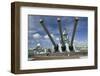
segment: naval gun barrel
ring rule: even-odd
[[[73,33],[72,31],[72,36],[71,40],[70,47],[69,47],[71,51],[75,50],[73,48],[73,44],[75,36],[78,23],[78,19],[79,21],[78,17],[75,17],[74,24]]]
[[[55,53],[56,52],[58,52],[59,51],[58,46],[53,39],[45,25],[43,20],[41,19],[40,18],[40,23],[43,28],[47,34],[49,38],[54,46]]]
[[[74,26],[72,35],[71,42],[71,47],[73,45],[74,37],[75,39],[76,30],[78,23],[78,19],[79,21],[78,17],[75,17],[75,19],[74,23],[75,21]]]
[[[61,23],[61,19],[59,18],[57,18],[58,25],[60,34],[61,40],[62,47],[61,45],[62,51],[66,51],[66,48],[65,43],[63,37],[62,28]]]

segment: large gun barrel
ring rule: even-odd
[[[72,35],[71,41],[71,45],[72,47],[73,43],[75,36],[76,30],[78,23],[78,19],[79,21],[78,17],[75,17],[75,22]]]
[[[79,21],[78,17],[75,17],[74,26],[73,30],[72,35],[71,41],[69,49],[71,50],[69,51],[73,51],[74,50],[73,47],[73,43],[75,36],[76,31],[78,23],[78,19]]]
[[[62,47],[61,45],[62,51],[66,51],[66,48],[65,43],[63,39],[63,35],[62,31],[61,20],[60,18],[57,18],[58,25],[60,34],[61,40]]]
[[[40,23],[47,34],[49,38],[54,46],[55,52],[58,52],[59,51],[58,47],[59,48],[58,46],[53,39],[45,25],[43,20],[41,19],[40,18]]]

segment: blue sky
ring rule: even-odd
[[[68,29],[69,40],[70,39],[71,39],[72,32],[74,24],[74,17],[72,16],[45,16],[33,15],[29,15],[28,18],[28,48],[32,48],[35,47],[39,42],[41,46],[44,47],[48,48],[52,46],[52,44],[45,31],[42,26],[41,26],[39,21],[41,20],[39,19],[43,19],[45,24],[53,38],[56,43],[59,43],[59,37],[60,39],[58,27],[57,18],[60,17],[61,19],[62,30]],[[78,43],[83,42],[83,43],[87,43],[88,35],[87,36],[88,32],[88,18],[86,17],[79,17],[79,20],[77,28],[75,37],[75,41]]]

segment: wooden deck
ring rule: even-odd
[[[38,60],[48,60],[61,59],[80,59],[82,56],[83,58],[87,56],[87,52],[73,52],[71,53],[59,53],[47,54],[49,55],[45,54],[39,55],[35,55],[29,59],[29,61]]]

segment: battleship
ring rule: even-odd
[[[74,43],[75,35],[77,31],[77,29],[79,18],[77,17],[74,18],[74,24],[72,34],[71,39],[69,39],[68,34],[69,33],[65,30],[62,30],[61,20],[62,19],[58,17],[57,20],[58,26],[57,24],[58,28],[60,37],[59,40],[59,44],[56,43],[48,30],[45,24],[43,19],[40,19],[40,24],[44,31],[48,36],[53,46],[51,47],[53,48],[43,48],[40,43],[37,43],[36,47],[35,47],[31,49],[28,50],[30,51],[28,57],[29,55],[29,59],[30,61],[33,60],[44,60],[59,59],[79,59],[83,57],[86,57],[88,55],[87,48],[88,47],[81,47],[83,48],[77,47],[76,47]]]

